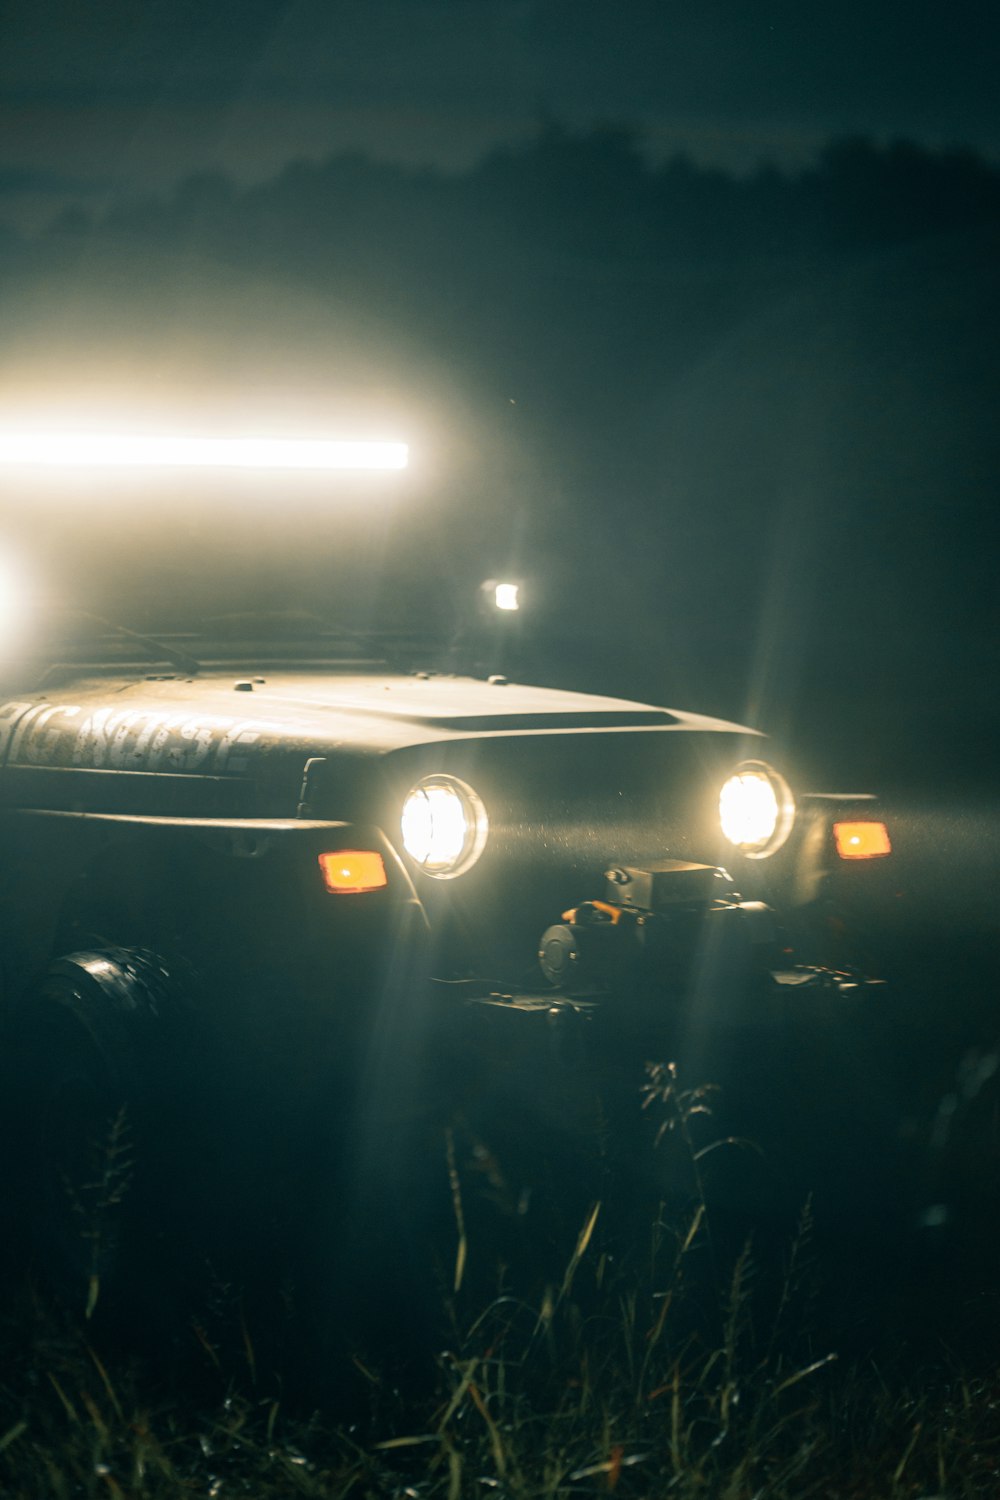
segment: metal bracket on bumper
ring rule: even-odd
[[[540,985],[511,986],[474,978],[435,982],[440,995],[460,996],[479,1015],[534,1017],[520,1025],[547,1030],[559,1048],[598,1021],[618,1029],[662,1027],[676,1005],[678,1016],[689,999],[714,995],[721,1004],[712,1007],[719,1024],[759,1024],[800,1009],[800,998],[823,1011],[827,1004],[859,999],[884,986],[856,969],[801,962],[789,946],[775,911],[763,901],[742,901],[724,869],[664,860],[647,870],[609,870],[604,898],[580,903],[540,935],[537,952]]]
[[[709,974],[716,985],[729,983],[775,994],[815,988],[847,995],[881,985],[855,970],[800,962],[788,944],[775,911],[763,901],[744,901],[732,887],[732,878],[720,868],[666,860],[642,870],[617,868],[607,871],[605,898],[582,903],[542,933],[537,954],[542,973],[555,990],[570,995],[596,987],[609,992],[630,984],[660,984],[679,991]]]

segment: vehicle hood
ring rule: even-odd
[[[204,774],[241,774],[258,754],[285,746],[316,753],[340,750],[376,754],[449,740],[515,735],[546,735],[575,732],[699,732],[756,733],[726,721],[619,699],[510,683],[424,674],[406,675],[282,671],[250,679],[216,672],[189,679],[178,677],[97,677],[77,679],[0,704],[0,757],[13,765],[79,766],[100,769],[195,771]]]

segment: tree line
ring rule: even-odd
[[[295,160],[267,182],[243,187],[221,171],[188,176],[169,194],[113,202],[99,217],[78,206],[66,211],[50,228],[55,235],[105,233],[155,237],[161,245],[183,239],[211,252],[289,256],[298,267],[319,257],[328,269],[362,259],[370,274],[386,262],[433,257],[447,264],[464,254],[526,243],[563,255],[619,260],[732,260],[758,257],[855,252],[1000,223],[1000,170],[969,147],[936,150],[902,138],[884,145],[864,136],[832,140],[810,166],[788,170],[765,164],[749,177],[698,164],[683,153],[655,163],[644,151],[641,129],[604,123],[577,130],[549,119],[526,142],[496,148],[463,174],[380,161],[358,152],[339,153],[318,161]]]

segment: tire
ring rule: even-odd
[[[134,950],[112,949],[70,955],[57,961],[23,999],[10,1058],[21,1144],[18,1201],[21,1249],[33,1277],[71,1313],[108,1322],[127,1317],[135,1290],[152,1277],[158,1227],[169,1220],[161,1152],[171,1063],[176,1060],[176,1011],[172,978],[154,956]]]

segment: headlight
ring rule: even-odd
[[[783,844],[791,828],[795,810],[792,795],[784,779],[764,762],[750,761],[743,764],[724,784],[719,797],[719,813],[722,830],[726,838],[748,857],[759,858],[772,854]]]
[[[402,842],[407,853],[428,875],[443,879],[455,877],[469,869],[479,857],[486,842],[488,823],[485,807],[473,789],[459,779],[444,775],[432,775],[424,778],[413,787],[404,799],[401,821]]]

